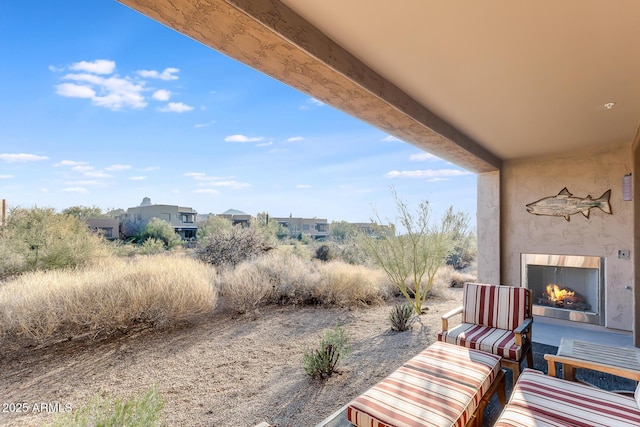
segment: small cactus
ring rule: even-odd
[[[391,322],[391,329],[395,331],[401,332],[410,329],[411,325],[416,321],[416,317],[414,314],[414,307],[410,304],[407,303],[403,304],[399,304],[393,307],[391,310],[389,318]]]

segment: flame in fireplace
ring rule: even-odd
[[[575,292],[568,289],[562,289],[556,284],[548,284],[546,288],[547,294],[549,300],[555,302],[560,302],[564,301],[564,299],[568,298],[573,299],[571,298],[575,296]]]

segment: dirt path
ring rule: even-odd
[[[30,409],[28,414],[0,412],[0,425],[40,425],[51,418],[51,414],[33,413],[33,405],[42,402],[55,402],[77,408],[101,391],[125,398],[142,392],[155,383],[165,401],[164,420],[171,426],[252,426],[264,421],[280,427],[297,426],[313,426],[385,376],[435,340],[440,327],[440,315],[461,304],[461,289],[450,289],[442,292],[445,296],[429,301],[430,310],[410,332],[390,333],[388,318],[390,308],[402,299],[381,306],[355,309],[269,306],[253,316],[236,316],[221,303],[212,317],[183,329],[160,332],[143,332],[89,345],[82,343],[64,343],[50,348],[23,350],[18,353],[0,354],[0,410],[8,410],[5,404],[25,402]],[[344,326],[351,339],[353,350],[341,366],[342,373],[322,382],[309,380],[302,367],[302,356],[306,348],[317,346],[322,331],[337,325]]]

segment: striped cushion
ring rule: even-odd
[[[348,406],[347,417],[350,422],[359,427],[380,427],[395,426],[399,427],[422,426],[464,426],[473,415],[481,400],[498,374],[500,367],[500,358],[494,355],[440,342],[436,342],[406,363],[386,378],[352,401]]]
[[[636,404],[635,399],[581,384],[563,380],[545,375],[538,371],[525,369],[519,378],[509,402],[494,427],[529,426],[591,426],[602,427],[625,426],[640,426],[640,410]]]
[[[448,331],[443,331],[438,334],[438,340],[449,343],[483,351],[498,355],[508,359],[519,361],[522,356],[522,347],[516,345],[514,332],[507,330],[486,327],[474,324],[464,323]]]
[[[462,322],[475,324],[507,330],[514,330],[523,322],[527,315],[528,306],[526,301],[527,291],[525,288],[499,285],[492,285],[472,283],[466,283],[464,288],[463,297],[463,317]]]

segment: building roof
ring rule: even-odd
[[[233,209],[228,209],[228,210],[222,213],[222,215],[247,215],[246,213],[239,210]]]

